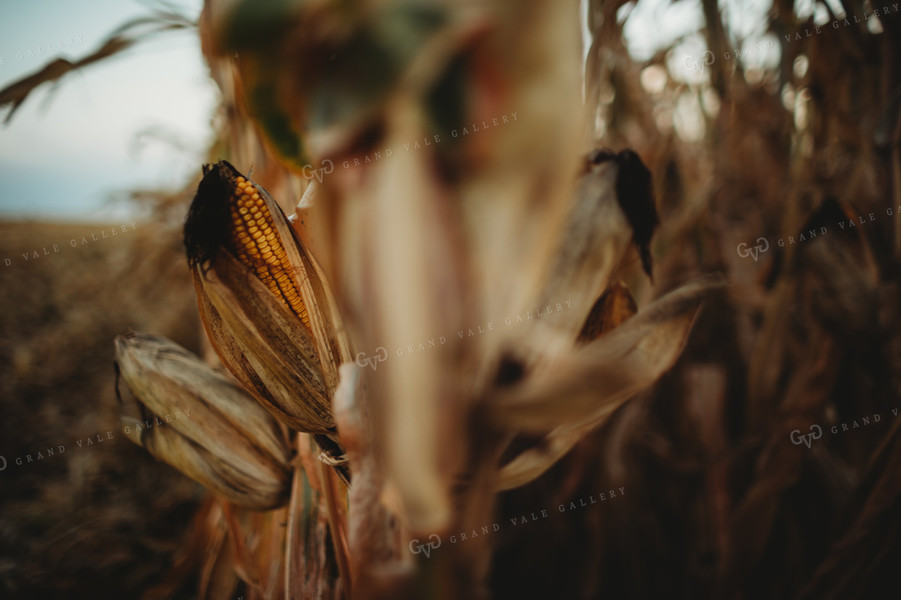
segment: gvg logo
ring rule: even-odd
[[[325,159],[319,168],[314,169],[311,164],[305,165],[302,169],[303,176],[309,180],[315,179],[320,183],[322,183],[324,175],[331,174],[334,170],[334,163],[329,159]]]
[[[760,254],[767,252],[769,249],[769,243],[767,239],[763,237],[760,237],[755,240],[755,246],[750,246],[743,242],[739,244],[736,249],[739,256],[743,258],[752,257],[755,262],[757,262]]]
[[[355,359],[357,365],[362,368],[369,366],[375,371],[377,369],[378,363],[386,361],[388,357],[388,352],[386,348],[380,346],[376,351],[378,353],[371,357],[366,357],[365,353],[363,352],[358,353]]]
[[[799,445],[803,443],[809,448],[811,449],[812,441],[820,439],[823,434],[822,428],[818,425],[815,424],[810,427],[810,432],[802,435],[798,429],[792,431],[789,438],[794,445]]]
[[[706,66],[712,65],[715,61],[715,57],[714,53],[710,51],[706,51],[701,57],[701,60],[694,56],[688,56],[685,58],[684,65],[687,71],[693,71],[697,70],[702,74],[705,70]]]
[[[438,549],[441,545],[441,538],[436,534],[430,534],[428,543],[423,543],[418,539],[411,540],[409,544],[409,548],[412,554],[424,554],[428,559],[432,550]]]

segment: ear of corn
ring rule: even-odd
[[[578,338],[578,342],[589,342],[618,326],[637,312],[637,306],[628,288],[621,280],[608,287],[595,303],[586,319]]]
[[[121,417],[123,429],[132,441],[214,492],[239,505],[258,510],[277,508],[287,502],[291,476],[289,462],[291,455],[286,435],[276,421],[252,397],[183,348],[168,340],[144,334],[134,334],[117,337],[115,343],[117,365],[121,375],[151,421],[151,425],[130,417]]]
[[[310,323],[307,309],[301,297],[300,280],[303,276],[304,266],[300,261],[290,260],[276,221],[285,219],[280,208],[269,196],[267,192],[237,172],[229,163],[223,161],[214,165],[206,165],[195,201],[192,205],[185,228],[185,241],[191,266],[199,265],[205,269],[213,265],[222,248],[228,251],[264,284],[271,294],[285,304],[309,329]]]
[[[577,335],[595,300],[603,291],[628,250],[632,233],[625,215],[618,204],[615,190],[619,169],[615,163],[607,161],[596,164],[589,161],[587,171],[580,176],[558,247],[535,305],[542,307],[566,300],[571,301],[573,309],[551,313],[544,319],[571,339]]]
[[[337,331],[330,297],[316,267],[299,242],[284,213],[268,193],[225,162],[207,166],[185,225],[185,244],[193,271],[202,320],[218,356],[232,373],[273,415],[297,430],[318,434],[335,434],[329,398],[337,386],[337,365],[350,355]]]
[[[169,429],[146,429],[140,432],[141,420],[122,416],[120,423],[129,438],[159,460],[168,464],[216,494],[231,502],[249,509],[262,511],[275,509],[285,505],[288,499],[289,486],[285,484],[287,480],[281,471],[267,471],[261,468],[250,472],[239,469],[174,431]]]
[[[232,226],[227,239],[227,244],[237,259],[252,271],[276,298],[283,303],[309,328],[310,322],[306,307],[300,296],[300,289],[291,272],[292,267],[288,262],[285,249],[275,229],[273,217],[269,208],[254,185],[242,176],[237,176],[234,181],[234,196],[229,204]]]

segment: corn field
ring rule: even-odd
[[[105,414],[129,440],[115,447],[122,465],[158,461],[167,475],[147,493],[179,493],[179,526],[141,552],[109,545],[93,547],[99,562],[72,569],[69,555],[16,558],[18,540],[54,537],[32,524],[25,479],[14,479],[0,499],[10,507],[0,526],[0,597],[210,598],[215,599],[763,598],[808,599],[891,598],[901,547],[901,19],[897,4],[854,0],[772,1],[759,39],[738,39],[726,17],[737,3],[699,0],[701,52],[686,57],[673,42],[642,61],[630,54],[625,29],[643,1],[294,1],[207,0],[197,21],[161,2],[146,20],[120,26],[104,45],[76,62],[58,60],[0,91],[8,120],[33,91],[169,29],[193,31],[220,96],[208,160],[180,194],[145,196],[154,216],[120,276],[148,291],[157,277],[179,282],[170,300],[144,304],[151,315],[186,305],[190,315],[157,330],[104,332],[92,337],[114,360]],[[13,370],[4,391],[4,439],[17,437],[12,420],[27,400]],[[110,589],[96,590],[103,555],[124,553],[109,572]],[[120,473],[117,488],[147,485]]]

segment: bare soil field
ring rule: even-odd
[[[134,329],[164,335],[197,352],[200,337],[196,305],[178,230],[144,222],[110,223],[0,222],[0,598],[116,598],[163,597],[163,591],[155,588],[169,571],[180,543],[203,492],[200,487],[126,440],[120,425],[113,364],[113,336]],[[190,590],[180,592],[174,597],[191,597]]]

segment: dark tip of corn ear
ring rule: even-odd
[[[616,195],[619,206],[625,215],[633,230],[633,242],[638,250],[644,271],[652,278],[652,258],[650,252],[650,242],[655,229],[659,224],[653,191],[651,173],[637,153],[627,148],[617,153],[605,148],[599,148],[589,152],[586,157],[584,170],[589,171],[592,166],[611,161],[617,165],[618,169],[616,185]]]
[[[230,223],[230,204],[238,171],[225,160],[214,164],[207,164],[202,167],[204,175],[198,187],[197,192],[188,212],[184,228],[184,241],[189,265],[193,267],[199,265],[206,270],[215,259],[219,249],[228,238]]]
[[[616,155],[616,162],[619,168],[616,185],[618,202],[633,229],[633,240],[640,254],[643,268],[650,278],[652,275],[652,260],[649,247],[652,236],[659,223],[653,191],[651,173],[638,155],[634,151],[627,149]]]

